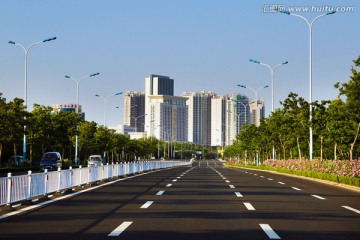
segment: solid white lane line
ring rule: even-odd
[[[227,178],[223,177],[222,179],[225,180]]]
[[[129,222],[125,221],[109,234],[108,236],[119,236],[126,228],[130,226],[133,222]]]
[[[268,180],[272,181],[273,179],[272,178],[268,178]]]
[[[171,187],[173,185],[171,184],[167,184],[166,187]]]
[[[159,196],[162,195],[165,191],[160,191],[155,195]]]
[[[300,191],[301,189],[294,187],[291,188],[298,191]]]
[[[174,179],[173,182],[176,182],[177,180],[178,179]]]
[[[310,195],[321,200],[325,200],[326,199],[322,197],[317,195]]]
[[[265,224],[259,224],[262,229],[263,229],[270,239],[281,239],[272,229],[270,226],[271,225]]]
[[[342,206],[342,207],[352,211],[356,213],[360,214],[360,210],[358,210],[348,206]]]
[[[225,182],[229,183],[231,181],[227,180]]]
[[[280,182],[277,183],[284,185],[286,183]]]
[[[147,208],[154,202],[152,201],[148,201],[139,208]]]
[[[229,185],[230,188],[235,188],[234,185]]]
[[[235,195],[238,197],[243,197],[241,193],[239,192],[235,192]]]
[[[250,203],[246,202],[244,202],[245,207],[249,210],[255,210],[255,209]]]

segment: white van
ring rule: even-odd
[[[101,156],[102,155],[90,155],[88,161],[88,166],[91,167],[96,167],[101,165],[102,162],[103,164],[103,160]]]

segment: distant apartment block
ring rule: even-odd
[[[166,76],[155,75],[151,75],[145,78],[145,113],[146,111],[145,120],[145,131],[147,132],[147,136],[153,136],[159,139],[170,141],[187,141],[188,125],[187,118],[188,120],[188,108],[186,105],[187,98],[178,96],[174,96],[174,80]]]
[[[188,123],[188,141],[197,144],[211,146],[211,133],[212,135],[211,126],[211,120],[212,122],[211,113],[211,100],[214,96],[218,96],[215,92],[203,91],[201,92],[184,92],[181,96],[188,98],[187,103],[189,108]]]
[[[131,91],[127,91],[124,95],[124,125],[126,125],[132,127],[137,131],[140,132],[144,132],[145,118],[144,119],[145,109],[145,94],[141,92]]]
[[[259,126],[260,124],[260,120],[264,118],[265,118],[265,103],[263,99],[258,99],[256,105],[256,99],[251,99],[250,102],[251,102],[250,107],[250,113],[251,118],[250,120],[250,124],[255,124],[253,125]]]
[[[211,100],[211,146],[220,146],[223,148],[225,145],[225,98],[222,96],[213,96]]]

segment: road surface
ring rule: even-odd
[[[196,239],[216,240],[247,239],[328,239],[360,239],[360,193],[313,181],[253,170],[224,168],[219,161],[210,160],[208,161],[195,161],[192,166],[175,168],[138,175],[62,200],[54,202],[26,212],[9,217],[0,220],[0,239],[91,239],[158,240],[169,239],[173,240]]]

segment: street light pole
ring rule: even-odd
[[[98,75],[100,74],[99,72],[90,75],[79,78],[79,79],[71,77],[72,76],[66,75],[65,74],[65,78],[71,79],[75,81],[76,85],[76,107],[75,111],[77,115],[79,112],[79,85],[81,81],[87,78],[93,77]],[[75,145],[75,165],[78,165],[78,125],[76,130]]]
[[[270,111],[274,112],[274,70],[278,67],[282,65],[288,64],[288,61],[283,62],[278,64],[273,67],[271,67],[267,64],[261,62],[253,59],[251,59],[248,61],[255,63],[268,67],[271,73],[272,92],[272,110]],[[275,157],[275,148],[273,144],[272,153],[272,158],[274,161]]]
[[[142,114],[142,115],[135,117],[131,117],[134,118],[135,122],[135,132],[137,132],[137,120],[138,118],[143,117],[149,114]]]
[[[24,93],[24,97],[25,111],[27,108],[27,62],[29,50],[34,46],[39,44],[44,43],[51,41],[56,40],[56,37],[52,37],[54,38],[49,38],[42,41],[37,42],[30,44],[28,48],[26,48],[22,45],[13,41],[10,41],[7,43],[16,45],[23,49],[25,54],[25,61],[24,76],[25,86]],[[24,129],[23,148],[23,159],[26,160],[26,125],[24,125]]]
[[[313,158],[313,135],[311,123],[312,119],[312,27],[315,21],[321,17],[329,15],[336,13],[336,11],[333,11],[322,14],[316,17],[310,22],[304,17],[300,15],[291,13],[288,11],[280,10],[282,11],[278,11],[278,12],[286,14],[292,16],[298,17],[305,21],[307,24],[309,28],[309,121],[310,119],[309,136],[310,140],[309,141],[309,159],[312,160]]]
[[[249,87],[242,85],[239,84],[236,86],[244,88],[249,89],[254,92],[254,93],[256,97],[256,124],[254,125],[259,126],[260,124],[260,117],[258,111],[258,91],[260,90],[268,87],[268,85],[266,85],[255,90]]]
[[[103,99],[104,101],[104,106],[105,104],[104,111],[104,125],[106,128],[106,120],[107,106],[107,102],[108,98],[120,95],[123,93],[121,92],[117,92],[119,93],[116,93],[112,95],[110,95],[106,97],[96,94],[95,96]]]

